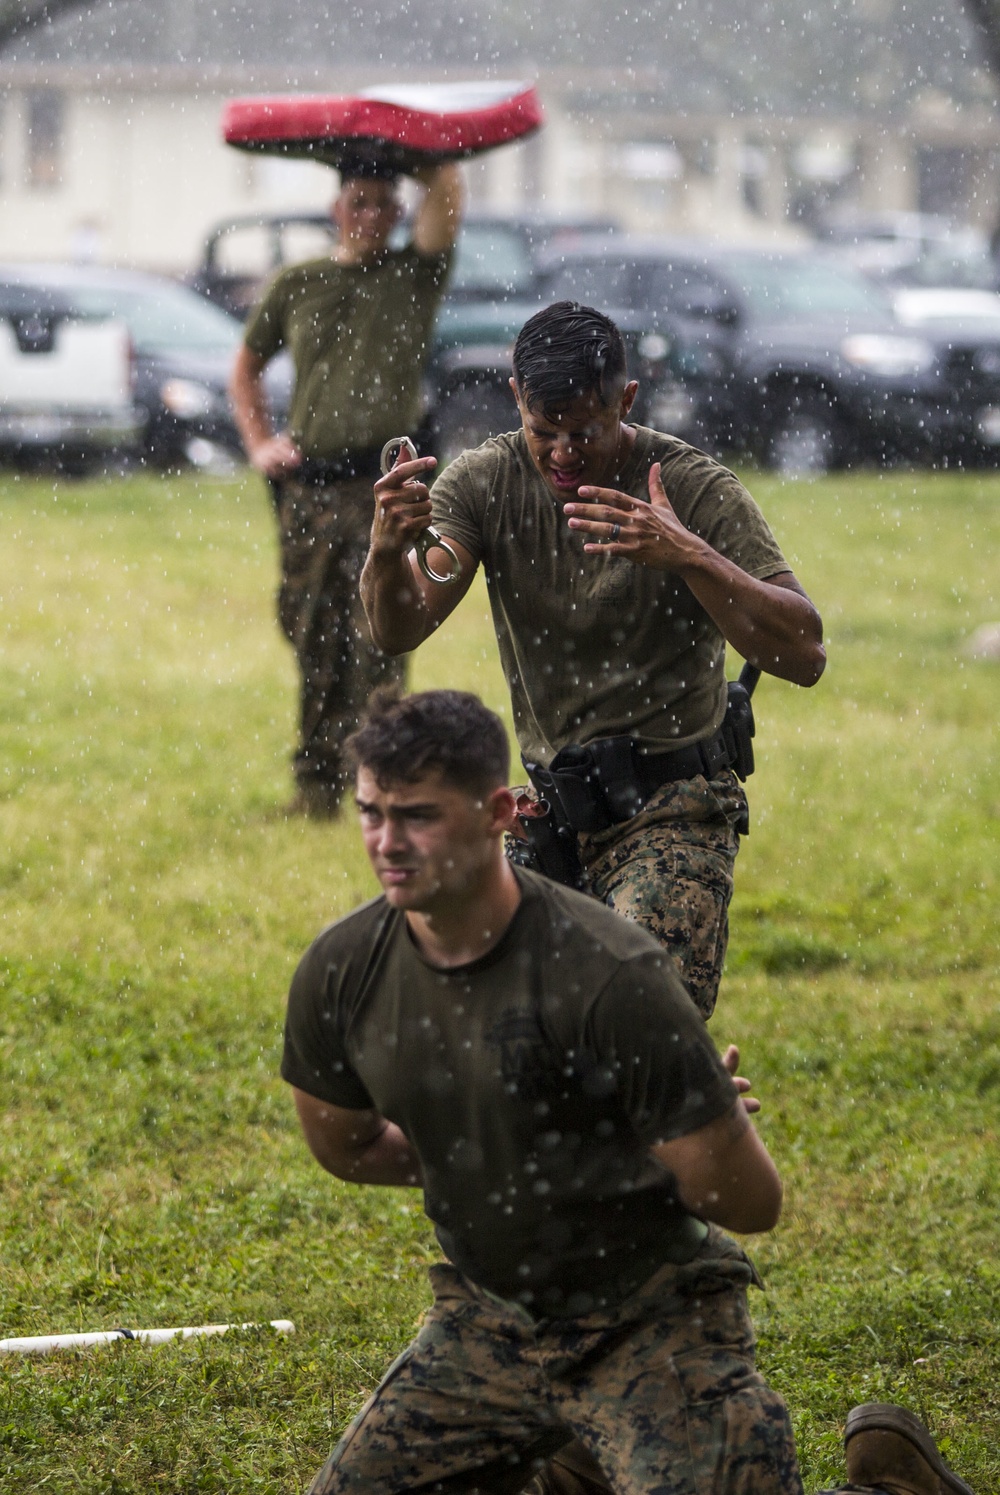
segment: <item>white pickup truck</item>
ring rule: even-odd
[[[7,283],[0,278],[0,455],[20,460],[34,453],[53,458],[69,470],[81,470],[111,451],[132,450],[138,446],[141,422],[134,400],[132,356],[127,328],[121,320],[79,317],[47,289]]]

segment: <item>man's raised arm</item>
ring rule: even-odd
[[[443,585],[430,581],[420,570],[415,557],[407,554],[431,520],[431,503],[425,480],[436,459],[426,457],[399,463],[375,485],[375,512],[369,553],[360,580],[360,592],[374,643],[386,653],[396,655],[416,649],[450,614],[468,591],[477,563],[461,544],[446,535],[458,558],[462,572],[456,581]],[[444,553],[430,550],[430,564],[444,569],[448,561]]]
[[[434,167],[417,169],[413,173],[415,180],[425,188],[425,193],[415,213],[413,232],[413,244],[420,253],[427,256],[444,252],[454,244],[460,224],[464,205],[464,185],[460,167],[453,162]]]

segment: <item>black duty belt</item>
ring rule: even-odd
[[[578,833],[595,833],[635,817],[663,784],[701,776],[710,780],[731,767],[743,781],[753,770],[754,721],[750,698],[760,672],[747,664],[738,681],[729,683],[725,718],[716,732],[686,747],[653,754],[642,753],[633,737],[621,736],[598,739],[585,745],[569,744],[560,750],[547,768],[525,761],[524,765],[538,794],[549,803],[557,824]]]
[[[713,779],[723,770],[732,766],[731,757],[724,732],[721,728],[710,737],[699,741],[685,748],[654,754],[636,754],[636,776],[643,796],[647,800],[662,784],[702,775],[707,779]]]
[[[731,766],[731,757],[722,729],[685,748],[652,754],[641,753],[632,737],[622,736],[600,739],[583,746],[573,744],[560,750],[548,768],[525,761],[525,767],[538,793],[556,808],[557,817],[577,832],[593,833],[636,816],[662,784],[700,776],[710,780]]]

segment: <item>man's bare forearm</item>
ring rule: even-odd
[[[622,555],[634,563],[668,571],[680,576],[728,642],[758,668],[806,687],[818,681],[826,663],[820,616],[789,570],[762,582],[750,576],[680,521],[664,489],[660,463],[653,463],[648,477],[649,502],[612,489],[581,485],[577,499],[563,505],[570,528],[582,534],[585,554]]]
[[[822,641],[822,620],[808,597],[796,587],[773,584],[756,580],[700,540],[690,562],[675,569],[732,646],[750,663],[771,674],[803,686],[815,685],[825,668],[826,656]]]
[[[243,344],[237,354],[230,383],[230,393],[235,421],[248,457],[252,465],[269,479],[278,480],[292,472],[302,461],[301,453],[287,432],[274,434],[263,375],[266,361]]]
[[[271,438],[274,432],[262,375],[262,361],[256,359],[244,345],[239,351],[233,367],[229,389],[235,423],[248,456],[252,457],[254,450]]]
[[[418,647],[433,629],[430,614],[407,555],[396,553],[376,553],[374,549],[369,552],[360,580],[360,591],[373,640],[379,649],[391,656],[406,653]]]
[[[442,252],[454,244],[460,224],[464,205],[464,185],[460,167],[455,163],[448,163],[440,166],[416,171],[413,176],[427,189],[424,197],[417,209],[414,225],[413,240],[418,251],[428,255]]]

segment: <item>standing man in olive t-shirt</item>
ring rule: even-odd
[[[236,419],[250,461],[270,482],[275,496],[281,548],[280,622],[295,651],[301,678],[300,742],[293,763],[297,791],[289,810],[323,818],[335,813],[344,788],[342,745],[375,685],[402,677],[402,666],[373,645],[356,590],[371,527],[371,483],[378,474],[380,449],[389,438],[412,431],[419,422],[422,371],[460,220],[463,196],[460,169],[451,163],[418,174],[425,191],[415,216],[411,243],[391,250],[387,241],[401,214],[395,178],[361,162],[343,169],[341,189],[331,211],[340,236],[331,256],[287,268],[274,279],[251,317],[230,384]],[[294,357],[295,381],[287,431],[274,433],[262,378],[267,362],[284,348]]]
[[[419,1186],[447,1262],[430,1268],[435,1300],[416,1339],[394,1364],[313,1482],[310,1495],[511,1495],[525,1487],[541,1495],[803,1495],[787,1408],[756,1368],[746,1288],[759,1280],[742,1247],[723,1233],[770,1231],[781,1209],[781,1180],[747,1113],[759,1108],[735,1072],[737,1050],[721,1059],[663,949],[643,931],[579,894],[507,863],[501,840],[513,810],[505,729],[473,695],[436,690],[393,702],[378,698],[353,739],[362,837],[384,894],[322,931],[301,961],[290,990],[282,1064],[309,1148],[326,1170],[354,1184]],[[946,1466],[922,1422],[901,1408],[870,1403],[849,1413],[846,1434],[850,1488],[913,1495],[973,1495]]]
[[[415,649],[457,606],[482,562],[524,759],[550,772],[574,744],[598,770],[584,787],[588,794],[599,777],[600,790],[573,821],[590,892],[646,927],[668,948],[703,1015],[713,1011],[726,947],[733,864],[748,809],[722,726],[728,700],[724,661],[727,641],[753,666],[802,685],[813,685],[825,666],[820,617],[792,573],[756,504],[732,472],[676,438],[627,423],[638,385],[627,379],[623,341],[614,323],[597,311],[565,301],[540,312],[525,325],[515,343],[512,386],[522,425],[451,463],[429,494],[425,482],[433,458],[401,464],[376,485],[377,510],[361,589],[375,641],[392,654]],[[461,560],[461,581],[446,587],[429,585],[405,554],[431,516]]]

